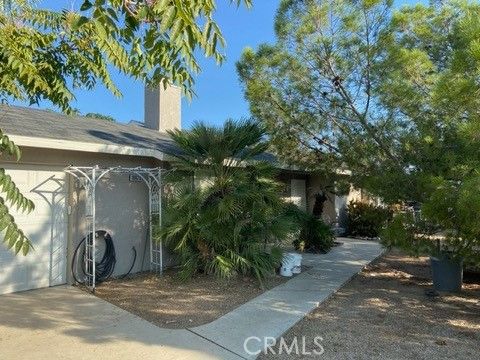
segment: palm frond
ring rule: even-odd
[[[266,246],[281,239],[292,230],[293,222],[289,221],[284,202],[279,196],[281,187],[275,179],[276,171],[271,165],[255,158],[268,148],[268,144],[264,141],[264,129],[252,120],[244,120],[237,122],[228,119],[222,127],[212,127],[199,122],[187,131],[170,131],[170,135],[181,150],[174,163],[177,173],[207,177],[210,181],[202,181],[202,186],[191,186],[195,181],[176,178],[173,183],[162,227],[162,235],[167,243],[179,256],[182,266],[182,276],[188,277],[198,272],[213,274],[221,278],[228,278],[239,274],[255,276],[260,282],[274,271],[281,259],[281,252],[276,248]]]

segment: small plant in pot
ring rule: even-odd
[[[480,262],[480,194],[480,178],[476,177],[464,182],[437,181],[435,190],[428,199],[421,207],[422,213],[421,219],[409,213],[397,214],[381,233],[382,243],[388,247],[398,247],[415,256],[426,255],[430,256],[433,283],[435,290],[442,291],[457,292],[461,290],[463,275],[463,264],[468,263],[477,266]]]

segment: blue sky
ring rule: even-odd
[[[227,0],[217,0],[218,7],[215,18],[222,30],[227,42],[227,46],[224,50],[228,59],[219,67],[212,59],[198,58],[203,71],[196,78],[195,90],[197,97],[190,101],[182,100],[182,127],[189,127],[195,120],[201,120],[213,124],[221,124],[227,118],[237,118],[244,117],[249,115],[248,105],[244,98],[236,73],[235,64],[240,57],[243,49],[247,46],[257,47],[260,43],[274,41],[273,23],[275,14],[280,0],[257,0],[251,10],[244,7],[238,8]],[[95,112],[110,115],[122,123],[131,120],[143,121],[143,83],[135,81],[119,74],[114,74],[114,80],[124,95],[121,99],[112,96],[105,88],[98,87],[93,91],[79,91],[75,93],[77,99],[72,105],[82,113]],[[41,2],[42,7],[57,8],[70,8],[72,2],[78,7],[82,0],[71,1],[65,0],[45,0]],[[40,107],[51,108],[50,104],[44,103]]]
[[[248,46],[255,48],[261,43],[274,41],[273,21],[280,0],[254,0],[254,6],[250,9],[231,5],[229,0],[217,0],[218,7],[215,18],[222,30],[228,46],[224,49],[227,59],[222,66],[217,66],[212,59],[198,58],[202,71],[196,78],[195,90],[197,97],[190,101],[184,99],[182,103],[182,127],[187,128],[195,121],[200,120],[212,124],[220,124],[230,117],[236,119],[249,116],[248,104],[244,98],[236,72],[235,63],[240,57],[243,49]],[[76,91],[76,100],[72,105],[82,113],[95,112],[113,116],[117,121],[124,122],[131,120],[143,121],[143,84],[119,74],[113,74],[113,78],[123,94],[123,98],[116,98],[105,89],[99,86],[93,91]],[[41,6],[58,9],[63,8],[78,7],[83,0],[41,0]],[[415,0],[401,1],[396,0],[397,5],[416,2]],[[40,106],[47,109],[52,107],[46,103]]]

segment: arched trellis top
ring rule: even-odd
[[[161,224],[162,195],[161,197],[162,181],[162,173],[166,170],[159,168],[129,167],[122,167],[120,166],[105,168],[96,165],[94,166],[69,166],[64,169],[65,172],[78,179],[85,189],[86,193],[85,210],[84,220],[86,223],[87,234],[85,244],[84,271],[85,271],[85,285],[95,292],[95,253],[96,241],[95,236],[87,236],[96,233],[96,188],[99,181],[107,174],[119,174],[136,175],[144,182],[148,189],[149,220],[150,269],[158,273],[163,272],[163,254],[162,243],[152,239],[152,226]]]

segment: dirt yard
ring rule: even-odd
[[[211,276],[198,275],[194,279],[184,282],[180,281],[176,276],[176,272],[168,269],[161,278],[148,273],[141,274],[124,279],[112,280],[98,285],[96,289],[97,296],[119,307],[139,316],[160,327],[167,328],[186,328],[209,323],[264,292],[288,280],[288,278],[277,276],[265,280],[263,291],[257,281],[251,278],[237,278],[227,281],[220,281]]]
[[[303,337],[305,337],[305,355],[296,356],[286,354],[278,355],[278,345],[276,349],[277,354],[260,355],[260,359],[323,358],[331,359],[478,359],[480,355],[480,284],[479,279],[467,280],[462,294],[446,294],[436,297],[428,296],[427,292],[431,289],[430,269],[426,258],[416,259],[404,256],[398,252],[392,252],[377,260],[340,290],[335,295],[291,329],[284,336],[285,343],[291,346],[295,335],[301,353]],[[325,352],[317,357],[312,351],[322,349],[312,342],[317,335],[324,339],[319,341]]]

